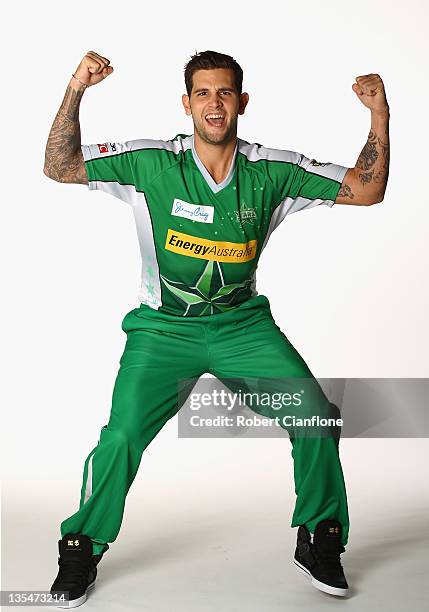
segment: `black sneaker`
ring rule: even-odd
[[[65,601],[60,601],[60,593],[58,593],[57,598],[59,600],[58,607],[63,608],[77,607],[86,601],[88,591],[94,586],[97,573],[96,567],[101,559],[102,554],[96,555],[92,554],[93,546],[92,541],[87,535],[81,534],[66,534],[58,543],[60,555],[58,559],[59,569],[58,574],[51,588],[50,592],[59,591],[64,592]]]
[[[310,533],[304,525],[299,526],[297,538],[297,545],[294,560],[295,565],[310,578],[313,585],[320,590],[332,595],[345,596],[348,591],[348,586],[340,560],[340,554],[346,551],[341,544],[342,527],[339,522],[333,519],[327,519],[318,523],[315,529],[312,544]]]

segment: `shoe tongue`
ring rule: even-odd
[[[327,519],[318,523],[315,529],[314,536],[314,543],[321,548],[332,550],[337,549],[341,542],[342,530],[342,526],[338,521],[331,519]]]
[[[81,534],[70,534],[63,537],[59,544],[60,548],[60,553],[67,555],[67,556],[76,555],[82,556],[83,555],[87,556],[92,554],[92,541],[88,537]]]

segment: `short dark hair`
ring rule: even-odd
[[[189,97],[191,94],[193,83],[193,74],[198,70],[207,70],[219,68],[231,69],[234,72],[235,86],[239,96],[242,92],[243,70],[233,57],[211,50],[207,50],[202,52],[196,52],[187,63],[184,71],[186,90]]]

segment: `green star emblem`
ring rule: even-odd
[[[248,223],[249,225],[253,225],[253,223],[256,218],[256,212],[255,208],[251,208],[247,206],[244,200],[243,200],[241,205],[239,211],[235,211],[236,216],[236,220],[243,223]]]
[[[209,314],[218,311],[226,311],[234,306],[233,302],[240,291],[247,289],[251,285],[251,280],[247,280],[241,283],[237,283],[225,284],[220,263],[208,260],[201,274],[193,286],[188,287],[183,283],[168,279],[160,274],[161,279],[164,284],[172,293],[186,304],[186,309],[182,316],[186,316],[189,312],[190,308],[195,306],[194,310],[200,310],[198,316]]]

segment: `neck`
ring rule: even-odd
[[[212,145],[206,142],[202,139],[196,131],[194,133],[194,146],[197,154],[209,173],[217,184],[221,183],[226,177],[230,169],[237,141],[236,135],[226,143]]]

